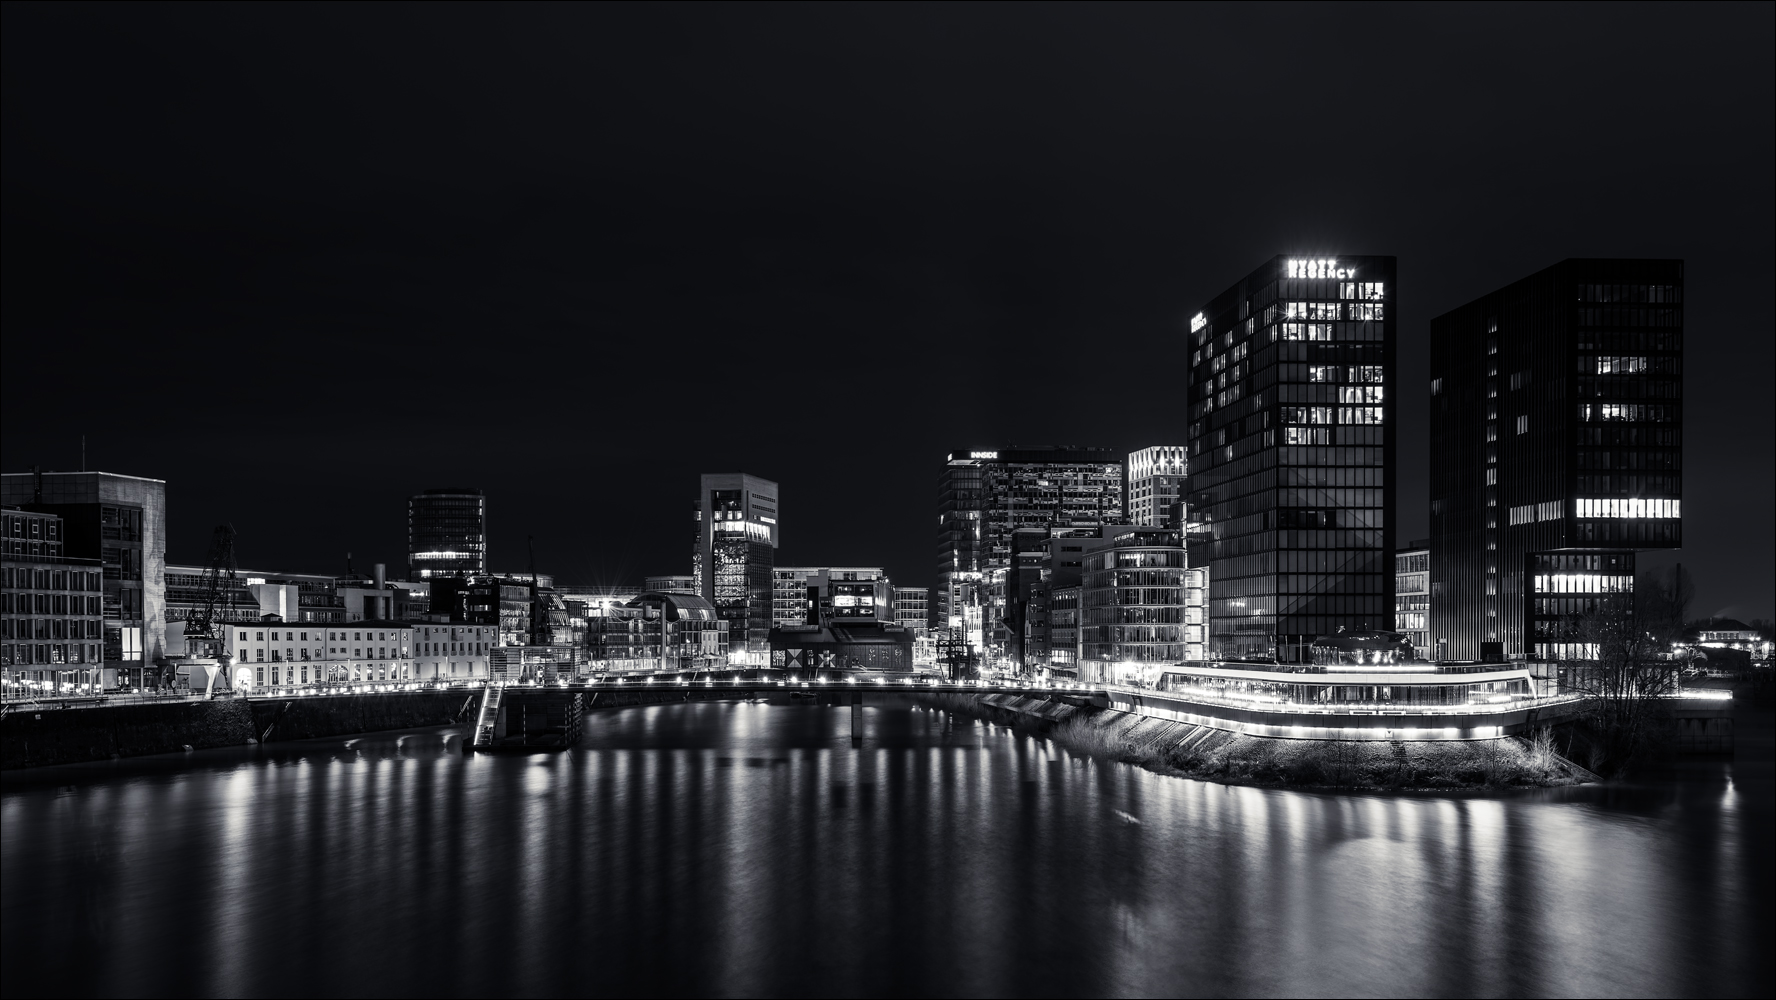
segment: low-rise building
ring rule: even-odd
[[[700,595],[678,592],[644,592],[623,606],[604,609],[602,613],[589,616],[586,625],[586,647],[589,670],[605,673],[620,673],[719,669],[729,664],[729,622],[719,617],[714,606]]]
[[[256,623],[229,623],[227,652],[234,660],[228,683],[238,692],[291,689],[307,686],[365,685],[417,681],[486,679],[495,636],[493,627],[448,626],[435,623],[371,620],[340,625],[283,621],[269,617]]]

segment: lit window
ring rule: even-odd
[[[1516,419],[1516,433],[1520,435],[1527,433],[1528,427],[1528,420],[1527,415],[1519,415]]]

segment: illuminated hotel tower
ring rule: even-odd
[[[1683,261],[1569,259],[1475,300],[1431,321],[1431,644],[1439,660],[1576,659],[1566,628],[1606,593],[1632,590],[1636,551],[1681,545]]]
[[[1217,296],[1189,321],[1188,433],[1190,565],[1209,569],[1209,654],[1215,658],[1310,663],[1312,640],[1342,627],[1388,628],[1392,623],[1395,472],[1395,259],[1391,257],[1304,257],[1278,256]]]

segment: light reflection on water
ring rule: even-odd
[[[1763,993],[1771,983],[1771,770],[1716,762],[1641,787],[1550,791],[1500,799],[1338,796],[1228,787],[1078,760],[1037,739],[920,709],[868,709],[863,746],[851,745],[848,708],[696,704],[590,713],[585,744],[569,754],[464,758],[454,728],[7,773],[0,805],[0,984],[8,995],[42,992],[117,994],[1060,994],[1711,995]]]

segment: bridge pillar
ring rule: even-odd
[[[851,717],[851,736],[854,743],[860,742],[863,735],[863,721],[862,716],[863,694],[860,688],[852,693],[850,713]]]

